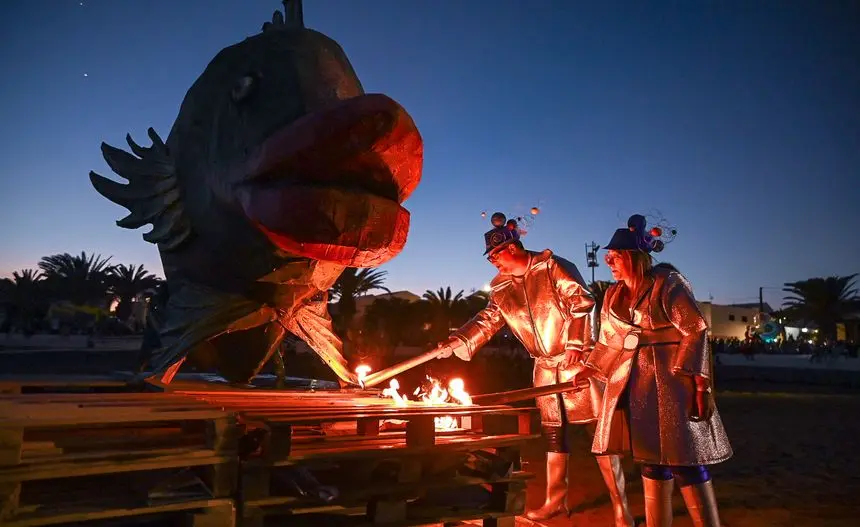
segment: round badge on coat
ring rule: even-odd
[[[633,350],[637,348],[639,343],[639,335],[635,333],[628,333],[625,337],[623,343],[623,348],[629,350]]]

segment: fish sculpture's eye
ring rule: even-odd
[[[252,74],[247,74],[239,79],[231,90],[231,96],[233,101],[238,103],[247,98],[252,92],[254,87],[258,82],[257,76]]]

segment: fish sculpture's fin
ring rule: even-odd
[[[91,183],[100,194],[109,200],[128,209],[131,214],[116,222],[118,226],[129,229],[135,229],[151,223],[153,227],[151,231],[143,235],[144,240],[158,245],[163,252],[177,249],[192,233],[191,225],[184,213],[181,191],[176,175],[174,163],[165,144],[151,127],[147,132],[153,144],[148,148],[137,145],[128,134],[126,138],[132,153],[102,143],[101,148],[104,159],[116,174],[127,180],[129,184],[123,184],[104,177],[94,172],[90,172]]]
[[[300,29],[304,28],[303,11],[302,0],[283,0],[284,12],[276,10],[273,14],[271,22],[265,22],[262,27],[262,31],[280,30],[287,29]]]

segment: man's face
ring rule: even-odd
[[[488,261],[496,267],[501,273],[508,273],[512,272],[516,261],[515,254],[516,245],[511,244],[506,245],[495,249],[487,255]]]

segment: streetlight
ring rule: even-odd
[[[585,245],[586,252],[587,266],[591,268],[592,274],[592,283],[596,282],[595,281],[595,268],[599,266],[597,259],[597,252],[600,247],[601,246],[597,245],[592,241],[590,245],[588,244]]]

